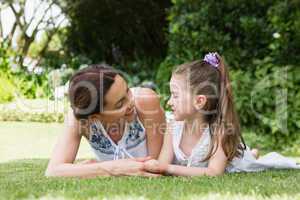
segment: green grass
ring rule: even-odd
[[[0,182],[1,188],[0,193],[0,197],[4,199],[36,199],[40,198],[45,199],[97,199],[101,198],[116,199],[213,199],[226,199],[230,200],[235,199],[272,199],[276,200],[289,199],[300,199],[300,183],[299,185],[300,175],[300,171],[285,170],[275,171],[271,171],[256,173],[228,174],[221,177],[210,178],[208,177],[190,178],[174,177],[164,177],[151,179],[138,177],[116,177],[89,179],[67,178],[45,178],[43,175],[48,160],[37,159],[35,160],[21,160],[14,162],[0,163]]]
[[[229,200],[238,199],[262,199],[281,200],[300,199],[300,184],[298,183],[300,179],[300,170],[275,170],[257,173],[227,174],[221,177],[212,178],[206,177],[193,178],[171,177],[163,177],[155,179],[151,179],[139,177],[121,177],[99,178],[89,180],[76,178],[48,178],[44,177],[44,172],[46,168],[49,157],[57,139],[63,132],[63,124],[56,124],[13,122],[0,122],[0,199],[105,199],[196,199],[225,199]],[[87,143],[84,139],[79,150],[78,158],[89,158],[93,156]]]

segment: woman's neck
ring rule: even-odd
[[[108,122],[102,121],[99,119],[98,119],[101,123],[106,132],[111,139],[116,143],[122,139],[124,131],[126,122],[124,119],[121,119],[117,121],[113,122]]]

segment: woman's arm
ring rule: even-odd
[[[147,144],[149,156],[155,159],[157,159],[161,150],[163,139],[163,134],[165,130],[166,123],[164,110],[160,107],[160,101],[158,95],[152,90],[148,88],[135,88],[134,95],[136,108],[141,121],[146,129],[147,139]]]
[[[147,160],[147,158],[143,158],[139,159],[125,159],[109,161],[95,163],[87,164],[79,164],[65,163],[59,164],[53,168],[48,168],[46,172],[46,176],[51,177],[75,177],[88,178],[92,178],[100,176],[141,176],[152,177],[156,177],[159,175],[145,171],[144,162],[143,160]]]
[[[65,131],[63,135],[58,139],[58,142],[55,146],[48,165],[47,169],[45,173],[46,176],[73,177],[83,177],[87,178],[101,176],[109,176],[130,175],[157,176],[150,173],[145,172],[144,167],[143,159],[125,159],[114,161],[109,161],[87,164],[75,164],[73,163],[76,157],[79,147],[82,136],[79,130],[84,130],[85,127],[80,127],[78,120],[75,119],[72,112],[69,113],[65,121]]]

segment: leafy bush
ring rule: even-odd
[[[0,103],[3,103],[12,101],[14,98],[14,93],[16,90],[16,89],[12,82],[4,75],[0,75]]]
[[[170,10],[168,17],[170,21],[168,38],[169,45],[167,58],[160,64],[156,77],[165,100],[168,96],[168,84],[173,66],[189,61],[201,59],[207,52],[216,51],[224,56],[230,68],[230,73],[234,91],[236,103],[243,127],[249,128],[261,135],[267,133],[270,137],[270,143],[276,145],[291,142],[299,135],[300,121],[299,103],[300,91],[299,78],[295,75],[299,73],[300,49],[300,22],[300,1],[289,1],[272,0],[260,1],[256,0],[252,1],[240,0],[235,1],[227,0],[223,1],[213,0],[194,1],[184,0],[173,0],[173,6]],[[287,121],[283,120],[286,116]]]
[[[288,143],[300,136],[300,101],[298,101],[300,94],[300,79],[295,75],[300,73],[300,69],[292,66],[278,66],[273,64],[272,60],[268,59],[256,61],[259,68],[253,73],[240,70],[231,70],[231,78],[235,97],[235,101],[242,125],[251,129],[259,134],[267,134],[271,136],[270,141],[274,145]]]
[[[155,74],[160,62],[165,58],[168,45],[165,32],[167,26],[166,11],[171,5],[171,0],[158,0],[150,1],[144,0],[134,1],[130,0],[120,1],[93,0],[85,1],[78,0],[74,1],[67,0],[66,5],[73,4],[72,8],[68,10],[67,14],[70,20],[70,27],[68,27],[67,37],[65,46],[67,55],[72,58],[75,56],[87,57],[92,61],[86,64],[104,62],[114,66],[118,69],[130,74],[129,80],[132,85],[137,85],[144,81],[150,80],[155,78]]]
[[[30,73],[30,72],[23,70],[21,70],[17,72],[13,72],[10,77],[10,79],[16,87],[17,93],[18,96],[31,99],[38,98],[46,98],[52,95],[49,86],[48,81],[47,72],[44,72],[41,74]]]
[[[76,54],[83,54],[90,58],[95,62],[100,62],[105,61],[110,64],[115,63],[125,63],[136,60],[136,58],[155,58],[164,56],[167,48],[167,43],[164,30],[167,27],[166,14],[165,10],[171,6],[171,0],[157,0],[151,1],[143,0],[135,1],[131,0],[119,1],[93,0],[85,1],[75,0],[66,0],[67,4],[73,4],[72,8],[67,13],[71,23],[68,36],[67,45],[71,51]]]
[[[53,101],[46,99],[38,99],[30,100],[31,99],[22,100],[20,99],[14,102],[4,104],[0,104],[0,121],[11,121],[42,122],[46,123],[55,122],[63,122],[64,118],[64,114],[69,106],[68,102],[64,100],[60,101]]]
[[[223,1],[215,0],[192,1],[186,0],[173,0],[174,5],[171,9],[168,17],[170,21],[169,30],[169,55],[172,55],[172,60],[183,62],[200,58],[203,54],[209,51],[218,51],[227,58],[228,64],[234,68],[246,68],[253,64],[253,59],[261,59],[271,55],[274,59],[275,64],[284,64],[297,65],[300,60],[300,36],[299,32],[300,26],[300,2],[296,1],[264,0],[266,1],[253,0],[255,1],[239,0],[234,1],[228,0]],[[251,68],[255,70],[255,66]]]
[[[5,42],[0,42],[0,103],[3,103],[11,101],[14,99],[14,93],[16,89],[13,83],[10,79],[11,74],[9,62],[9,53],[7,50],[7,43]]]
[[[0,121],[14,121],[33,122],[39,122],[48,123],[57,122],[62,123],[64,120],[64,114],[62,113],[39,113],[25,112],[15,111],[5,110],[1,110],[0,113]]]

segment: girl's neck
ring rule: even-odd
[[[184,125],[185,133],[189,134],[198,135],[200,134],[201,135],[205,129],[206,128],[208,127],[208,123],[203,120],[202,118],[198,117],[196,118],[191,119],[187,119],[184,121]]]

